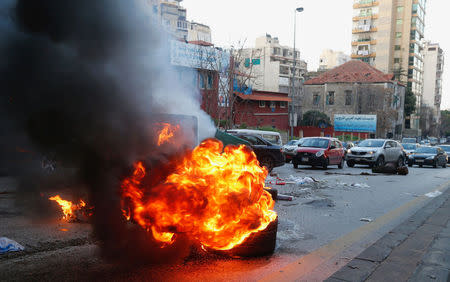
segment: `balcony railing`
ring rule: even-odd
[[[352,41],[352,46],[358,46],[356,45],[366,44],[373,45],[377,44],[377,41],[374,39],[360,39]]]
[[[367,50],[359,50],[358,49],[357,54],[352,54],[351,57],[352,59],[365,58],[371,58],[376,57],[376,52],[370,52]],[[366,51],[368,52],[365,52]]]
[[[374,32],[378,30],[376,27],[372,26],[366,27],[368,26],[358,26],[352,30],[353,35],[354,34],[359,33],[370,32]],[[362,27],[364,28],[361,28]]]
[[[370,0],[358,0],[360,1],[355,1],[353,8],[357,8],[370,7],[379,5],[379,3],[378,1]]]

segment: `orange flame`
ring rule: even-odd
[[[51,197],[50,196],[49,200],[55,201],[58,203],[62,210],[64,215],[62,219],[68,221],[76,218],[75,214],[75,211],[79,210],[86,206],[86,203],[82,200],[80,198],[80,202],[78,205],[74,205],[71,201],[64,200],[58,195],[55,196]]]
[[[169,140],[173,137],[174,137],[175,132],[179,130],[180,126],[179,125],[175,125],[175,126],[168,123],[160,123],[159,126],[160,124],[163,128],[159,131],[157,145],[160,146],[165,143],[169,142]]]
[[[174,242],[177,234],[183,233],[203,246],[218,250],[228,250],[240,244],[253,233],[263,230],[278,216],[273,210],[274,202],[269,193],[264,190],[264,182],[267,175],[267,170],[259,166],[256,156],[252,150],[244,145],[238,146],[227,146],[224,150],[221,142],[215,139],[209,139],[204,141],[189,154],[179,161],[173,173],[168,176],[164,182],[154,187],[146,187],[142,184],[146,174],[146,169],[141,162],[136,163],[134,173],[123,181],[121,186],[123,198],[129,200],[132,204],[132,218],[142,227],[153,234],[154,239],[162,243],[163,247]]]

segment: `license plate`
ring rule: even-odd
[[[357,161],[361,161],[361,159],[360,158],[356,158],[353,160]]]
[[[302,162],[308,162],[309,160],[309,158],[305,157],[303,157],[302,160]]]
[[[423,163],[425,161],[423,160],[416,160],[417,163]]]

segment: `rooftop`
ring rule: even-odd
[[[373,67],[366,63],[359,60],[352,60],[328,71],[325,72],[317,77],[308,80],[303,84],[308,85],[321,85],[327,83],[375,83],[394,82],[394,74],[387,74]]]

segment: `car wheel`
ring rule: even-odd
[[[298,164],[297,163],[293,161],[293,165],[294,169],[298,169]]]
[[[437,161],[434,161],[433,166],[433,168],[437,168]]]
[[[412,162],[408,162],[408,167],[412,167],[413,165],[413,163]]]
[[[347,161],[347,166],[350,167],[354,167],[355,164],[354,161]]]
[[[448,167],[447,166],[447,163],[445,161],[442,166],[444,168]]]
[[[424,166],[421,164],[418,166],[421,168]]]
[[[267,171],[270,172],[271,172],[274,166],[274,162],[272,158],[269,156],[264,156],[261,161],[261,166],[266,167]]]
[[[329,159],[327,157],[326,161],[325,159],[322,165],[322,168],[325,169],[327,169],[329,163]]]
[[[384,156],[379,156],[375,164],[376,167],[380,167],[384,166],[385,162]]]
[[[345,168],[344,167],[344,159],[341,159],[341,161],[339,165],[338,163],[338,168],[341,169]]]
[[[404,160],[402,156],[400,156],[397,162],[397,167],[402,167],[404,164]]]

